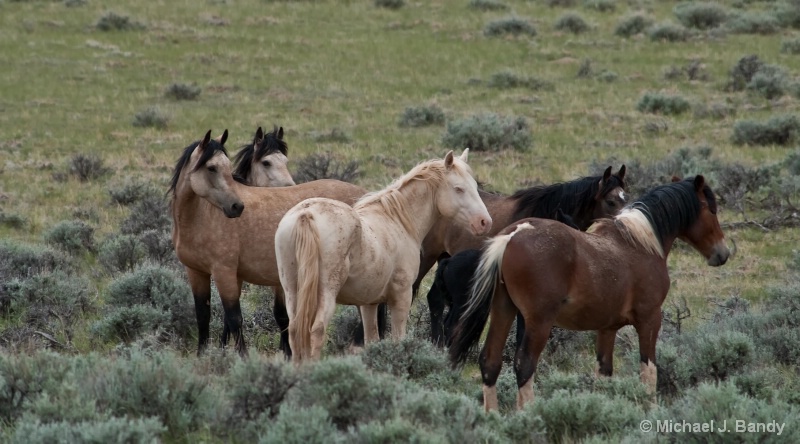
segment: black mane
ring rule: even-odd
[[[171,185],[168,191],[175,193],[181,171],[184,169],[190,158],[194,150],[200,145],[201,141],[195,141],[184,149],[182,154],[176,163],[171,181]],[[203,166],[214,156],[217,151],[222,151],[227,157],[228,155],[227,151],[223,145],[216,140],[210,139],[194,170],[196,170]]]
[[[688,228],[699,218],[701,204],[695,192],[694,177],[681,181],[659,186],[653,189],[636,201],[630,204],[629,207],[640,210],[650,222],[655,234],[663,247],[665,237],[670,237]],[[709,210],[716,215],[717,205],[712,189],[704,184],[703,192],[708,202]]]
[[[510,197],[517,201],[512,221],[531,217],[555,219],[558,209],[571,218],[582,230],[586,230],[592,222],[593,210],[596,203],[595,197],[598,193],[599,185],[604,176],[588,176],[568,182],[542,186],[537,186],[517,191]],[[615,188],[620,187],[625,188],[624,182],[617,176],[612,173],[599,194],[603,196]]]
[[[235,156],[233,160],[236,166],[233,172],[233,176],[236,181],[245,184],[249,180],[252,170],[252,163],[254,159],[260,159],[268,155],[278,152],[288,157],[288,144],[283,140],[278,138],[278,128],[274,127],[273,131],[265,134],[262,140],[258,145],[254,147],[255,141],[249,144],[243,145]]]

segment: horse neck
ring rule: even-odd
[[[221,211],[205,199],[197,195],[192,189],[187,178],[182,176],[179,181],[174,193],[171,205],[174,235],[191,235],[186,231],[195,224],[191,221],[198,220],[208,220],[209,212],[212,218],[215,215],[221,215]]]
[[[392,214],[396,212],[383,213],[395,224],[399,224],[417,243],[421,245],[423,239],[440,217],[434,201],[435,197],[435,190],[431,192],[427,184],[418,180],[414,180],[391,192],[399,193],[402,197],[405,204],[402,208],[395,209],[405,214]]]

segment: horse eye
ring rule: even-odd
[[[262,165],[267,168],[271,166],[271,162],[266,160],[264,160],[263,162],[262,160]]]
[[[214,166],[210,166],[207,168],[209,172],[214,173],[218,172],[217,171],[217,168]]]
[[[616,206],[616,202],[612,200],[608,200],[607,199],[606,204],[611,207],[615,207]]]
[[[456,186],[455,189],[456,192],[460,194],[460,193],[464,193],[464,189],[462,187],[458,186]]]

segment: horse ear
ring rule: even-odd
[[[264,136],[263,130],[261,126],[259,126],[256,131],[254,138],[254,146],[258,144],[263,140]]]
[[[611,175],[612,168],[610,165],[604,172],[601,182],[601,184],[607,182]]]
[[[445,166],[448,170],[452,168],[454,161],[454,157],[453,152],[451,149],[446,155],[444,159]]]
[[[282,126],[278,128],[277,139],[279,140],[283,140],[284,134],[284,130]]]
[[[618,178],[622,181],[624,181],[624,177],[626,172],[626,166],[623,164],[617,174],[616,174]]]
[[[705,186],[705,181],[704,176],[700,175],[697,175],[694,179],[694,185],[696,190],[699,191]]]
[[[460,157],[459,158],[466,163],[468,160],[468,158],[469,148],[465,148]]]
[[[228,135],[228,131],[229,130],[225,129],[222,135],[217,138],[216,140],[222,145],[224,145],[227,139]]]
[[[204,149],[206,145],[207,146],[211,139],[211,130],[208,130],[204,137],[198,146],[199,147],[202,149]]]
[[[671,178],[671,182],[680,182],[682,179],[679,177],[675,175],[674,174]]]

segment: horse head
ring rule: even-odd
[[[594,197],[595,203],[593,219],[610,218],[618,214],[623,207],[628,203],[629,196],[626,192],[626,184],[624,180],[626,168],[623,164],[617,173],[612,174],[612,167],[610,166],[605,170],[603,176],[599,182],[598,190]]]
[[[213,205],[221,209],[227,217],[234,218],[239,217],[244,209],[244,204],[234,190],[231,164],[224,147],[228,134],[227,130],[217,139],[211,139],[211,131],[210,129],[192,152],[187,162],[188,180],[192,190],[195,194],[207,200]]]
[[[484,203],[478,193],[478,186],[467,163],[468,149],[465,149],[461,156],[455,157],[450,150],[444,158],[445,171],[445,184],[437,189],[436,204],[440,214],[446,218],[452,219],[463,226],[469,226],[474,235],[485,235],[491,228],[492,220]]]
[[[720,226],[717,215],[717,203],[713,192],[701,174],[686,181],[691,181],[700,204],[700,211],[696,221],[678,237],[699,251],[707,260],[707,264],[711,266],[720,266],[726,263],[732,254],[726,243],[724,234]]]

